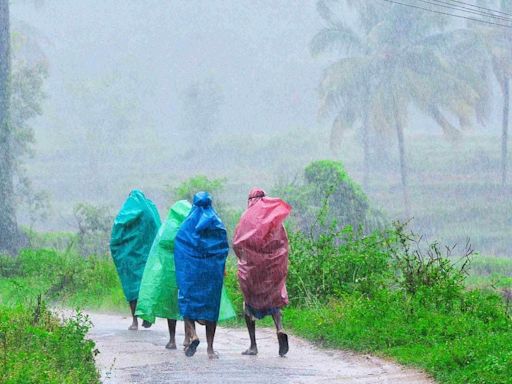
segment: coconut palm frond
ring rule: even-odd
[[[363,43],[356,33],[341,23],[337,23],[323,29],[315,35],[310,44],[310,50],[313,56],[314,56],[331,51],[336,52],[343,52],[348,53],[361,51],[363,47]]]

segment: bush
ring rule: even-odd
[[[452,254],[457,246],[445,247],[444,254],[438,242],[433,242],[425,245],[422,238],[411,233],[407,233],[403,224],[395,223],[395,241],[389,244],[389,254],[393,261],[395,280],[399,287],[407,294],[419,297],[425,295],[425,305],[449,307],[462,296],[465,286],[465,280],[468,275],[473,252],[469,243],[466,243],[462,256],[455,261]]]
[[[34,309],[21,306],[14,308],[0,307],[0,383],[11,384],[19,383],[50,384],[86,384],[99,383],[99,376],[94,363],[95,345],[93,341],[85,338],[91,324],[87,317],[79,313],[61,323],[46,307],[40,299]]]
[[[104,206],[96,206],[89,204],[83,203],[77,205],[74,210],[74,214],[77,224],[78,229],[77,238],[77,248],[81,255],[85,256],[94,255],[105,255],[109,253],[109,246],[110,238],[114,217],[110,209]]]
[[[361,187],[352,180],[345,170],[341,162],[329,160],[314,161],[305,168],[303,181],[278,187],[273,193],[281,196],[293,206],[292,221],[297,229],[305,233],[312,233],[317,235],[329,229],[333,224],[338,231],[349,226],[357,230],[362,229],[364,233],[370,233],[375,230],[384,228],[386,223],[384,216],[379,212],[371,207],[368,199]]]
[[[369,296],[386,286],[387,282],[391,279],[390,260],[387,244],[389,235],[385,233],[376,233],[366,236],[354,231],[349,226],[342,231],[337,231],[333,228],[329,232],[320,234],[317,238],[298,232],[290,232],[290,267],[287,285],[293,305],[324,303],[335,297],[339,297],[356,292]]]

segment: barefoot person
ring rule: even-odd
[[[135,313],[141,280],[150,249],[161,223],[157,209],[151,200],[147,199],[141,191],[133,189],[114,221],[110,245],[111,252],[122,286],[125,297],[129,303],[132,316],[132,323],[129,330],[138,330],[138,322]],[[142,326],[147,327],[152,325],[145,320]]]
[[[189,215],[182,224],[176,236],[174,248],[177,280],[178,284],[178,299],[180,311],[190,332],[190,344],[185,350],[185,354],[190,357],[194,355],[199,344],[199,339],[195,330],[194,321],[206,326],[207,352],[210,359],[219,358],[213,347],[214,338],[220,309],[226,257],[229,249],[226,230],[224,225],[213,208],[211,196],[206,192],[199,192],[194,197],[193,206]]]
[[[171,208],[167,218],[160,228],[151,248],[142,278],[136,312],[136,316],[153,324],[158,317],[167,319],[169,334],[169,341],[166,346],[167,349],[176,349],[175,333],[177,320],[180,316],[178,305],[178,292],[174,256],[174,241],[177,233],[182,223],[188,215],[191,209],[191,204],[184,199],[175,203]],[[190,332],[186,328],[184,346],[188,346]]]
[[[279,346],[279,355],[284,356],[288,351],[288,337],[283,328],[281,313],[281,308],[288,304],[288,297],[286,287],[286,280],[288,269],[288,239],[283,223],[291,211],[291,207],[281,199],[265,197],[265,192],[258,188],[253,188],[250,192],[248,199],[248,208],[243,214],[236,228],[233,243],[233,247],[238,259],[238,278],[244,298],[244,305],[245,319],[250,338],[250,348],[241,354],[248,355],[256,355],[258,352],[255,333],[255,321],[268,315],[272,316],[276,327]]]

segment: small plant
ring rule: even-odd
[[[469,242],[466,243],[460,258],[454,260],[454,253],[456,246],[442,248],[437,241],[426,245],[423,238],[412,233],[406,232],[406,224],[394,223],[396,240],[389,247],[395,270],[395,280],[401,289],[410,295],[416,295],[427,290],[433,293],[427,297],[431,303],[441,303],[445,305],[452,303],[454,299],[460,298],[461,294],[465,289],[464,282],[469,273],[470,262],[474,252]]]
[[[114,217],[109,208],[102,206],[96,206],[89,204],[83,203],[77,205],[74,210],[74,214],[78,229],[77,238],[77,246],[79,251],[83,256],[96,255],[106,255],[109,251],[108,247],[112,225]]]

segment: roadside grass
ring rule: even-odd
[[[285,323],[298,335],[319,342],[322,346],[347,349],[393,358],[397,362],[421,368],[431,375],[440,383],[477,383],[502,384],[509,383],[512,376],[512,324],[505,311],[500,313],[489,309],[495,308],[497,297],[476,292],[466,292],[466,299],[476,306],[470,311],[444,311],[433,308],[426,309],[417,303],[405,300],[402,295],[383,291],[380,296],[369,300],[363,297],[349,296],[315,308],[290,308],[285,311]]]
[[[114,266],[110,258],[99,256],[82,257],[73,252],[59,252],[51,250],[41,250],[25,249],[15,258],[0,255],[0,297],[3,303],[8,305],[27,304],[32,304],[34,299],[41,294],[49,304],[57,303],[68,307],[97,310],[107,310],[111,311],[126,310],[127,306]]]

